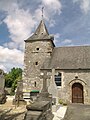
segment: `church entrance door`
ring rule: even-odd
[[[74,83],[72,86],[72,103],[84,103],[84,102],[83,99],[84,101],[83,94],[83,86],[79,83]]]

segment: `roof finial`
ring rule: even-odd
[[[42,21],[43,19],[43,11],[44,7],[42,7]]]

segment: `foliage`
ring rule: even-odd
[[[4,74],[5,78],[5,87],[11,87],[11,93],[13,93],[14,92],[16,87],[17,87],[17,81],[21,80],[22,78],[22,69],[20,68],[12,68],[10,72],[8,73],[6,73]]]
[[[65,100],[61,99],[59,99],[59,104],[61,104],[65,106],[67,106],[67,102],[66,104]]]
[[[58,104],[63,104],[63,100],[61,99],[60,98],[58,102],[60,103]]]

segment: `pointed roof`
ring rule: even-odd
[[[28,40],[41,40],[44,39],[42,40],[51,39],[52,41],[53,37],[49,35],[48,31],[45,24],[43,20],[41,20],[40,23],[35,32],[32,36],[27,39]]]

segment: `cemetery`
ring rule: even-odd
[[[90,109],[90,46],[84,46],[56,47],[54,43],[54,36],[50,34],[49,33],[43,19],[43,7],[42,9],[42,19],[40,23],[35,31],[28,39],[24,40],[25,41],[24,60],[24,69],[16,68],[11,69],[11,72],[7,73],[4,73],[4,71],[0,69],[0,120],[81,120],[83,119],[81,118],[87,118],[82,120],[86,120],[89,120],[90,116],[88,112]],[[4,87],[11,87],[11,93],[7,92],[6,88]],[[78,119],[76,114],[79,109]],[[81,114],[83,113],[83,114],[82,117],[79,115]],[[84,112],[84,114],[82,110],[83,107]]]
[[[3,71],[1,69],[0,71],[0,79],[1,83],[3,81],[2,89],[1,93],[2,93],[0,97],[1,97],[0,100],[1,100],[0,105],[0,120],[11,120],[9,119],[14,120],[55,120],[57,118],[56,113],[56,112],[59,108],[61,105],[59,104],[55,105],[55,103],[53,107],[52,103],[53,103],[52,95],[48,93],[47,82],[47,77],[48,77],[46,73],[47,72],[44,72],[44,76],[41,75],[41,76],[43,79],[43,87],[41,93],[40,92],[34,101],[30,101],[32,100],[30,99],[29,98],[27,102],[24,98],[23,100],[22,83],[22,81],[18,81],[17,89],[15,95],[16,96],[12,96],[6,95],[4,91],[5,91],[5,80],[3,75]],[[64,111],[66,111],[67,106],[66,108],[65,106]],[[61,115],[61,117],[64,117],[64,115]],[[62,113],[65,114],[65,113],[66,112]]]

